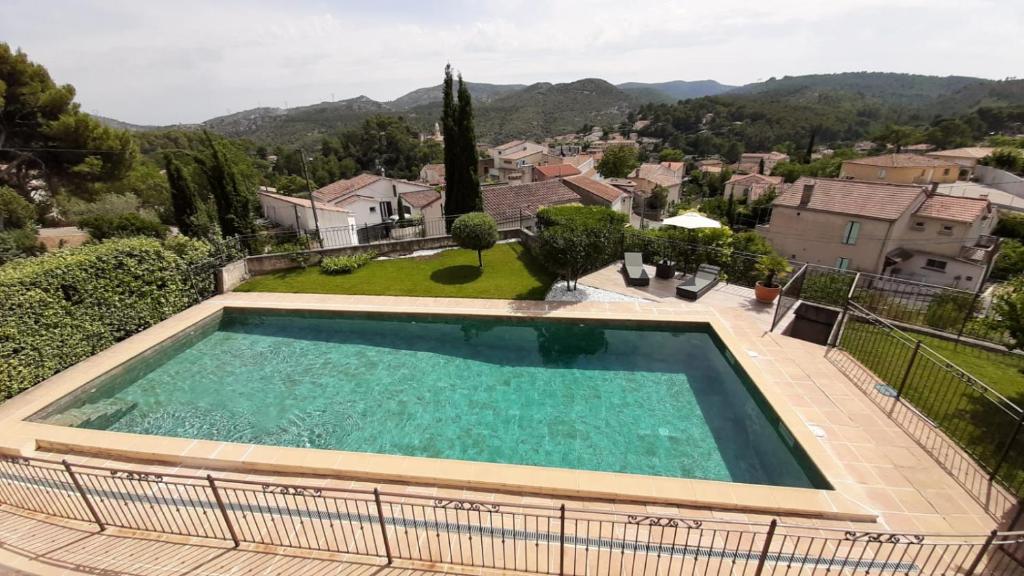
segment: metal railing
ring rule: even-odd
[[[388,563],[402,560],[553,575],[659,575],[740,574],[756,576],[782,574],[917,574],[928,575],[1021,574],[1024,569],[1007,551],[1017,549],[1024,540],[1024,532],[994,532],[978,535],[913,534],[829,529],[778,522],[760,523],[601,511],[590,509],[502,502],[498,500],[473,501],[382,492],[235,479],[132,471],[30,458],[0,456],[0,504],[41,514],[95,525],[102,531],[111,526],[145,532],[230,541],[237,547],[244,544],[342,553],[379,558]]]
[[[850,301],[845,307],[833,338],[833,347],[848,354],[857,364],[836,362],[837,366],[868,392],[908,404],[941,430],[988,473],[989,479],[997,481],[1018,497],[1024,496],[1024,438],[1021,433],[1024,425],[1024,411],[1013,402],[924,343],[915,335],[882,318],[856,302]]]
[[[779,323],[798,301],[799,301],[803,283],[806,277],[808,268],[805,264],[794,274],[789,279],[780,292],[776,305],[771,326],[771,331],[775,330]]]

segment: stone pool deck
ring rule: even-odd
[[[686,483],[693,493],[667,494],[679,503],[638,504],[635,492],[626,503],[614,495],[631,479],[611,475],[591,478],[605,485],[583,485],[589,478],[575,477],[580,493],[530,494],[517,481],[505,486],[460,487],[422,482],[392,481],[351,471],[347,476],[310,476],[307,451],[174,439],[157,439],[158,446],[139,444],[130,434],[109,454],[100,449],[111,437],[92,439],[87,432],[19,421],[78,384],[71,381],[62,384],[59,376],[0,406],[0,424],[7,432],[0,441],[0,450],[26,456],[67,457],[70,462],[143,471],[206,474],[256,480],[272,477],[273,481],[356,489],[377,486],[390,492],[478,500],[520,501],[552,506],[591,493],[576,506],[633,513],[674,514],[695,518],[764,522],[775,516],[810,527],[900,531],[906,533],[985,534],[1009,515],[1011,499],[994,487],[964,480],[978,476],[955,450],[939,454],[890,415],[892,408],[880,407],[845,377],[817,345],[768,332],[773,309],[754,302],[750,290],[722,284],[695,303],[674,298],[671,283],[654,281],[648,290],[627,288],[613,266],[580,280],[587,285],[637,296],[643,301],[558,303],[457,299],[233,293],[214,298],[139,335],[167,337],[224,306],[404,312],[413,311],[441,314],[504,314],[528,316],[710,322],[758,383],[836,489],[815,505],[852,514],[844,519],[790,515],[809,503],[793,501],[788,489],[707,482]],[[76,540],[66,526],[2,510],[0,563],[38,573],[46,545],[65,550],[59,539]],[[64,372],[80,375],[105,371],[102,362],[121,362],[148,347],[145,338],[134,337]],[[391,573],[397,570],[347,564],[334,557],[330,565],[303,573]],[[271,476],[265,469],[225,471],[215,460],[277,463],[285,473]],[[103,561],[110,535],[85,534],[80,541],[92,543],[97,561]],[[155,462],[142,456],[152,448],[177,454],[179,462]],[[55,573],[77,573],[74,565],[57,563],[48,568]],[[54,534],[33,539],[40,529],[16,529],[36,522]],[[539,482],[537,469],[529,469],[524,481]],[[82,572],[96,573],[97,568],[82,562]],[[657,497],[659,489],[648,484],[644,489]],[[202,556],[202,548],[188,548],[190,554]],[[256,572],[274,573],[269,563]],[[189,541],[175,546],[209,546]],[[166,555],[169,560],[187,555],[183,552]],[[185,574],[168,568],[153,571]],[[683,484],[660,485],[678,490]],[[273,555],[266,562],[283,562]]]

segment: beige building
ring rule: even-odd
[[[490,162],[486,169],[485,177],[490,180],[502,183],[528,183],[532,181],[533,167],[550,163],[552,157],[548,155],[548,148],[544,145],[522,140],[516,140],[488,149]]]
[[[419,176],[419,181],[427,184],[431,186],[443,186],[445,183],[445,164],[426,164],[421,168]]]
[[[766,176],[754,173],[755,174],[735,175],[728,180],[724,188],[723,196],[727,199],[731,197],[738,201],[754,201],[770,191],[777,191],[783,185],[783,178],[778,176]]]
[[[802,179],[785,186],[774,203],[770,224],[757,228],[781,255],[794,260],[820,265],[897,277],[938,285],[973,290],[982,285],[995,250],[995,239],[989,235],[996,222],[996,214],[987,200],[938,195],[923,186],[831,179]]]
[[[956,182],[959,177],[959,166],[954,162],[921,155],[901,153],[903,154],[889,154],[843,161],[839,177],[845,179],[885,182],[897,184],[927,184]]]
[[[746,153],[742,154],[739,161],[735,167],[736,171],[749,174],[753,174],[760,173],[761,164],[764,163],[764,175],[770,175],[776,164],[790,160],[789,155],[779,152],[773,151],[765,153]]]
[[[685,165],[680,162],[663,162],[659,164],[643,163],[628,176],[635,184],[635,191],[644,196],[649,196],[658,185],[668,190],[668,202],[678,202],[680,198],[682,183],[685,173]]]
[[[581,175],[567,178],[563,182],[580,196],[581,203],[585,205],[596,205],[605,206],[615,211],[628,214],[632,211],[632,195],[622,189],[609,184],[586,176]]]
[[[926,154],[929,157],[952,162],[957,164],[960,168],[961,176],[965,179],[969,178],[973,173],[979,162],[983,158],[992,154],[995,149],[990,147],[968,147],[955,149],[930,152]]]

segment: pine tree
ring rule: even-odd
[[[217,212],[217,217],[224,236],[246,235],[255,232],[256,201],[254,192],[241,174],[222,143],[214,140],[210,133],[204,130],[205,142],[207,149],[205,155],[199,157],[199,164],[206,178]]]

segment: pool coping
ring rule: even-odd
[[[566,303],[527,302],[496,300],[235,293],[209,299],[82,361],[0,405],[0,427],[8,431],[0,440],[0,452],[31,457],[38,450],[232,472],[324,476],[564,497],[666,504],[761,514],[791,515],[857,522],[875,522],[878,514],[836,490],[784,487],[618,473],[327,450],[267,446],[72,428],[28,421],[29,417],[137,356],[230,308],[349,313],[386,313],[406,315],[508,317],[576,320],[625,321],[649,324],[710,326],[832,487],[841,468],[727,328],[714,314],[698,310],[691,311],[643,310],[632,302],[605,306],[599,311]]]

